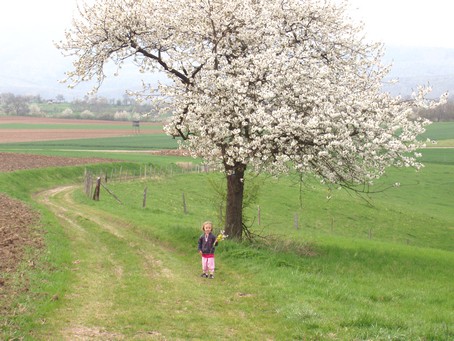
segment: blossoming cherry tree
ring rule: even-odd
[[[81,6],[71,28],[67,30],[65,40],[57,44],[62,51],[74,57],[74,69],[67,74],[72,84],[96,78],[100,86],[105,76],[106,62],[112,61],[120,67],[128,58],[144,73],[164,72],[170,80],[158,89],[162,95],[172,99],[173,116],[165,131],[172,135],[181,137],[181,145],[195,155],[222,166],[226,176],[227,188],[225,230],[233,238],[241,238],[243,231],[242,208],[246,170],[282,173],[292,168],[299,172],[315,174],[323,181],[351,186],[360,183],[370,183],[383,174],[389,165],[420,167],[415,151],[421,144],[415,139],[424,129],[425,121],[413,117],[414,106],[432,104],[424,99],[425,89],[416,94],[413,101],[404,101],[381,91],[382,82],[390,68],[381,64],[382,45],[365,42],[361,25],[353,23],[348,17],[346,4],[332,1],[302,0],[98,0]]]

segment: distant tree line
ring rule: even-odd
[[[435,108],[431,109],[420,109],[418,112],[419,116],[426,118],[432,121],[433,122],[437,122],[454,121],[454,101],[452,100],[451,100]]]
[[[102,97],[86,97],[67,102],[63,95],[57,95],[55,99],[49,100],[42,99],[40,96],[31,96],[17,95],[10,93],[0,93],[0,115],[25,116],[88,119],[127,121],[140,119],[141,121],[160,120],[165,119],[171,115],[171,111],[167,103],[159,99],[152,103],[140,103],[134,98],[124,94],[123,99],[109,99]],[[450,101],[433,109],[420,109],[417,114],[434,122],[450,121],[454,121],[454,100]]]
[[[15,95],[11,93],[2,93],[0,96],[0,111],[3,113],[8,115],[23,116],[27,115],[30,111],[29,106],[33,100],[37,101],[36,97]]]
[[[12,93],[0,93],[0,115],[23,116],[46,117],[62,118],[85,119],[111,120],[124,121],[139,120],[146,121],[161,120],[167,117],[171,114],[168,104],[164,100],[157,98],[152,102],[143,103],[125,94],[122,99],[109,99],[102,97],[89,97],[87,96],[82,99],[77,99],[70,102],[66,101],[63,95],[59,95],[51,100],[46,100],[39,96],[34,96],[16,95]]]

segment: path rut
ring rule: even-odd
[[[43,321],[45,334],[37,337],[42,338],[72,340],[121,340],[129,338],[118,327],[115,322],[124,312],[118,307],[114,297],[124,294],[131,276],[136,272],[141,272],[150,278],[158,276],[169,279],[172,272],[164,267],[162,261],[154,257],[151,251],[159,252],[159,248],[151,242],[144,243],[143,238],[126,229],[127,223],[112,217],[91,207],[83,206],[75,202],[71,197],[77,186],[66,186],[40,192],[36,197],[37,201],[48,207],[59,220],[69,238],[74,249],[75,260],[72,265],[72,270],[76,275],[76,280],[71,292],[61,298],[63,302],[58,315],[62,318]],[[137,331],[134,338],[145,339],[164,339],[160,332],[153,330]],[[124,257],[124,250],[135,253],[132,259],[137,262],[131,265],[127,264]]]

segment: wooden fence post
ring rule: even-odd
[[[182,196],[183,204],[184,214],[187,214],[187,208],[186,204],[185,195],[183,191]]]
[[[84,187],[85,193],[87,197],[91,197],[90,196],[92,192],[92,186],[93,188],[92,177],[91,172],[87,171],[86,171],[85,176],[85,180]]]
[[[96,183],[95,192],[94,190],[93,200],[99,201],[100,189],[101,181],[101,177],[98,177]]]
[[[146,206],[147,192],[147,187],[145,187],[143,195],[143,208],[147,207]]]

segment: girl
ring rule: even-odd
[[[214,277],[215,263],[214,258],[215,246],[217,246],[216,237],[212,233],[213,225],[211,221],[207,221],[202,224],[202,229],[204,232],[200,237],[198,241],[198,251],[202,258],[202,268],[203,272],[201,277],[213,279]]]

